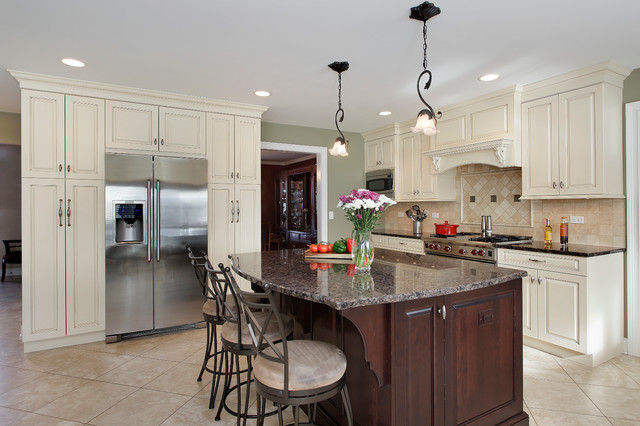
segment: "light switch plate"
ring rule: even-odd
[[[333,211],[329,211],[329,220],[333,220],[334,218],[334,213]]]
[[[439,213],[436,212],[432,212],[432,218],[439,218]]]
[[[570,216],[570,223],[575,224],[584,224],[584,216]]]

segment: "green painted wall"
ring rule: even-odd
[[[334,219],[328,221],[329,226],[328,235],[331,242],[343,237],[350,236],[353,227],[346,219],[342,211],[336,208],[339,196],[364,186],[364,139],[359,133],[344,132],[346,138],[349,142],[349,157],[335,157],[328,154],[328,205],[329,211],[334,211]],[[271,142],[331,148],[338,134],[336,130],[331,130],[262,122],[261,131],[261,141]]]
[[[20,114],[0,112],[0,144],[11,144],[20,145]]]
[[[635,102],[640,100],[640,69],[636,69],[624,80],[623,97],[623,103]]]

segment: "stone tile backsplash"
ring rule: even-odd
[[[561,216],[584,216],[584,224],[569,224],[569,243],[581,244],[626,247],[626,214],[625,199],[530,200],[515,202],[513,196],[521,193],[521,180],[520,169],[502,169],[481,165],[457,167],[456,186],[457,190],[456,201],[438,202],[402,202],[389,208],[383,217],[382,228],[412,231],[412,221],[403,213],[414,204],[430,211],[429,217],[422,224],[423,234],[429,234],[435,232],[434,223],[442,223],[446,220],[453,224],[460,224],[458,232],[480,232],[480,215],[491,214],[494,233],[533,236],[534,240],[544,240],[545,219],[550,218],[553,231],[553,241],[559,243],[559,233]],[[492,202],[490,195],[496,195],[496,201]],[[432,213],[438,213],[439,217],[434,219]],[[471,195],[475,195],[475,201],[471,203]]]

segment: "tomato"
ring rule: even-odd
[[[347,270],[347,276],[353,277],[354,275],[355,277],[355,264],[349,264]]]
[[[335,245],[331,244],[328,244],[328,251],[331,252],[333,251],[333,246]]]
[[[314,262],[309,265],[309,266],[311,270],[315,270],[318,269],[318,265],[319,266],[317,262]]]
[[[348,252],[351,253],[352,251],[352,249],[355,245],[355,240],[351,238],[347,238],[347,242],[346,244]]]
[[[318,251],[318,245],[314,244],[310,244],[312,245],[309,245],[309,250],[314,253],[317,253]]]
[[[329,264],[327,263],[321,263],[318,265],[318,269],[323,270],[327,270],[329,268]]]
[[[327,253],[329,250],[329,246],[325,244],[320,244],[317,246],[318,252],[323,253]]]

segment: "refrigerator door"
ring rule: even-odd
[[[162,328],[198,322],[203,320],[202,315],[203,294],[193,272],[193,268],[187,257],[185,246],[190,245],[196,253],[207,248],[207,160],[162,157],[154,157],[154,193],[159,219],[155,224],[159,237],[159,245],[155,247],[153,255],[155,286],[154,296],[155,328]]]
[[[109,336],[144,330],[153,329],[153,263],[151,257],[150,231],[152,222],[151,193],[152,163],[150,156],[143,156],[108,154],[105,158],[105,198],[106,220],[105,238],[106,244],[106,335]]]

